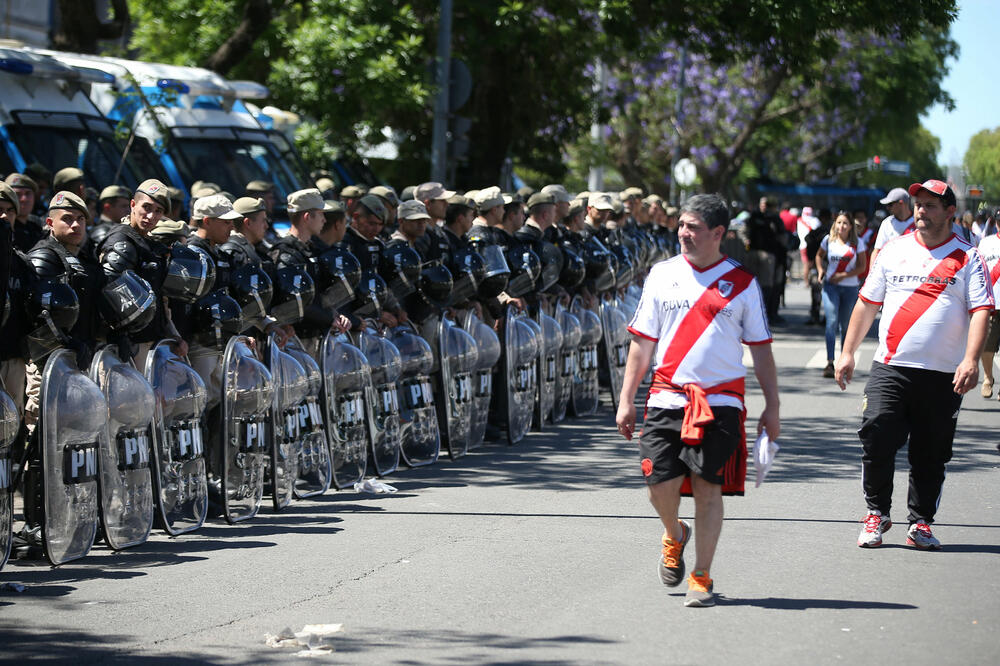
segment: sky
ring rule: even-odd
[[[923,119],[924,126],[941,140],[938,162],[943,165],[960,165],[972,136],[981,130],[1000,127],[1000,89],[995,80],[997,54],[995,44],[1000,34],[1000,3],[995,0],[960,0],[958,19],[952,24],[951,37],[961,46],[958,61],[949,61],[950,71],[942,86],[955,101],[955,109],[950,113],[942,105],[934,105]]]

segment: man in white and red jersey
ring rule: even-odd
[[[645,282],[642,297],[628,330],[633,333],[616,420],[620,432],[627,440],[632,438],[636,417],[634,395],[656,352],[657,365],[646,405],[647,411],[639,445],[641,465],[651,501],[664,526],[663,553],[658,566],[662,583],[677,586],[684,578],[683,552],[691,533],[690,525],[677,519],[682,491],[694,495],[697,531],[695,568],[688,580],[687,606],[714,605],[710,568],[723,522],[723,494],[742,494],[746,460],[743,395],[746,370],[742,363],[743,344],[750,345],[757,377],[767,401],[756,430],[766,429],[772,440],[780,435],[778,387],[765,308],[759,284],[746,269],[719,252],[730,219],[725,202],[718,195],[697,195],[687,200],[681,210],[678,236],[682,254],[654,265]]]
[[[894,188],[888,192],[886,197],[880,200],[880,204],[887,205],[890,215],[883,220],[876,235],[873,245],[869,244],[870,249],[869,266],[873,265],[878,254],[886,243],[900,236],[913,232],[916,227],[909,193],[904,188]]]
[[[963,395],[977,384],[979,359],[985,342],[988,317],[996,306],[987,270],[978,250],[953,234],[950,222],[957,201],[951,187],[937,179],[911,185],[908,192],[915,199],[916,231],[886,243],[872,266],[852,315],[842,353],[835,367],[835,378],[843,390],[854,374],[854,354],[881,306],[879,343],[865,390],[864,410],[859,435],[863,449],[863,487],[868,510],[858,541],[859,547],[879,547],[884,532],[889,529],[895,454],[909,441],[908,544],[924,550],[941,548],[930,528],[937,510]]]
[[[1000,311],[993,311],[990,316],[986,342],[981,358],[984,378],[980,394],[985,398],[991,398],[994,383],[993,368],[995,354],[1000,350]],[[991,284],[995,295],[1000,285],[1000,231],[991,230],[995,232],[986,236],[980,241],[978,248],[989,272]]]

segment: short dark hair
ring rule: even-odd
[[[445,215],[445,225],[450,226],[454,224],[459,216],[466,213],[474,213],[474,210],[463,204],[448,204]]]
[[[324,213],[325,220],[322,228],[321,233],[327,232],[335,224],[346,219],[346,214],[344,210],[337,210]]]
[[[691,197],[685,201],[681,207],[681,213],[689,213],[699,218],[710,229],[721,226],[724,230],[728,230],[730,219],[728,206],[723,198],[717,194],[699,194]]]

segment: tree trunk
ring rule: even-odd
[[[112,40],[121,38],[130,22],[130,14],[126,0],[111,0],[112,18],[108,23],[102,23],[98,14],[95,0],[57,0],[60,17],[59,27],[53,38],[52,45],[54,49],[91,54],[98,53],[100,40]]]
[[[204,63],[204,67],[224,76],[242,61],[251,50],[255,41],[269,28],[274,12],[271,0],[248,0],[245,9],[243,18],[231,35]]]

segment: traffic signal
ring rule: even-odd
[[[872,159],[874,165],[877,167],[881,165],[881,158],[879,155],[875,155]]]

